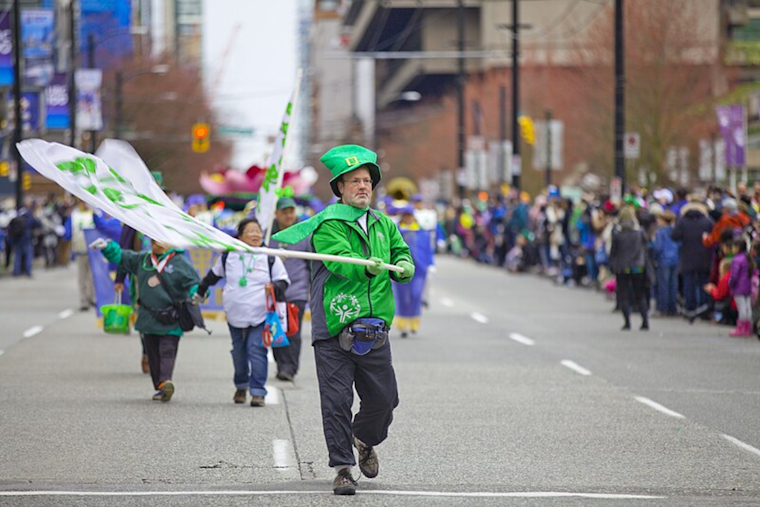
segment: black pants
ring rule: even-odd
[[[356,464],[352,447],[353,435],[369,446],[378,445],[387,438],[388,430],[393,418],[393,410],[399,403],[395,373],[392,365],[390,341],[381,347],[363,356],[341,350],[337,338],[315,341],[314,347],[324,433],[328,450],[330,467]],[[353,391],[355,387],[361,401],[359,412],[352,418]]]
[[[617,277],[619,304],[623,314],[626,324],[630,326],[630,320],[631,308],[635,305],[640,313],[644,323],[648,323],[649,295],[649,285],[646,274],[643,273],[639,274],[619,274]]]
[[[287,337],[290,343],[289,347],[273,347],[272,350],[277,366],[278,372],[288,373],[294,375],[298,372],[300,360],[300,354],[302,342],[301,333],[301,327],[306,301],[292,301],[298,308],[298,314],[299,330],[296,334]]]
[[[160,335],[144,334],[144,341],[150,367],[150,372],[155,390],[159,389],[159,385],[165,381],[172,379],[178,348],[180,337],[171,335]]]

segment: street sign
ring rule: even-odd
[[[254,135],[254,129],[250,127],[246,127],[226,125],[220,125],[216,130],[217,134],[221,136],[230,137],[250,137]]]
[[[630,132],[625,134],[624,139],[624,157],[627,159],[638,159],[640,156],[640,137],[639,133]]]

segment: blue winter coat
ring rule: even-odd
[[[652,251],[653,255],[653,260],[659,265],[670,267],[678,266],[680,250],[679,244],[672,237],[673,226],[664,226],[657,230],[655,234],[654,243]]]

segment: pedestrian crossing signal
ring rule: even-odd
[[[8,162],[4,161],[0,161],[0,177],[8,177],[9,173],[9,166]]]
[[[206,123],[197,123],[193,125],[192,132],[192,146],[193,152],[200,153],[208,152],[210,145],[210,126]]]
[[[28,172],[24,172],[22,178],[22,184],[23,190],[30,190],[31,186],[31,176]]]
[[[520,127],[521,137],[530,145],[535,145],[535,130],[533,122],[531,118],[527,116],[521,116],[517,119]]]

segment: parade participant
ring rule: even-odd
[[[197,293],[199,278],[190,261],[183,250],[171,248],[155,241],[151,241],[151,252],[138,252],[121,248],[117,242],[100,238],[89,246],[101,251],[107,259],[135,277],[140,297],[140,310],[134,328],[144,334],[150,370],[155,391],[152,400],[166,402],[170,401],[175,391],[175,386],[172,380],[180,338],[183,333],[176,308],[175,302],[189,299]]]
[[[236,390],[232,400],[240,405],[246,401],[246,389],[250,391],[252,407],[265,407],[266,385],[268,370],[267,350],[262,341],[266,315],[266,286],[272,283],[274,287],[276,300],[284,300],[284,294],[290,282],[281,259],[263,255],[243,252],[230,252],[220,256],[201,282],[198,292],[199,296],[205,297],[209,288],[223,278],[227,279],[223,292],[223,304],[232,340],[233,378]],[[239,223],[237,237],[249,246],[262,247],[263,235],[258,221],[253,218],[246,218]]]
[[[8,232],[14,254],[14,261],[13,276],[17,277],[23,275],[30,277],[32,276],[32,267],[34,255],[33,246],[33,232],[41,227],[39,220],[35,217],[32,211],[33,201],[29,198],[25,198],[23,204],[14,218],[8,223]]]
[[[76,260],[78,276],[78,282],[80,306],[80,311],[87,311],[91,305],[94,305],[95,298],[93,284],[92,274],[88,255],[84,229],[94,228],[94,220],[92,211],[85,202],[80,200],[70,215],[72,239],[72,251]]]
[[[428,270],[433,265],[433,249],[430,231],[422,229],[416,218],[415,210],[410,204],[397,210],[402,215],[398,226],[404,240],[409,247],[415,266],[415,274],[410,283],[406,284],[393,283],[393,292],[397,310],[395,322],[402,338],[406,338],[409,331],[414,335],[419,329]]]
[[[302,341],[301,332],[301,324],[309,293],[310,281],[310,272],[308,260],[292,258],[284,258],[284,265],[290,280],[290,285],[285,294],[285,301],[295,304],[298,309],[298,316],[299,330],[288,337],[290,346],[273,348],[273,353],[277,366],[277,378],[286,381],[293,381],[299,369],[299,361]],[[275,214],[274,232],[286,229],[297,222],[296,205],[295,201],[289,197],[283,197],[277,202]],[[285,248],[292,251],[310,251],[309,239],[305,238],[294,245],[281,245],[276,241],[272,240],[269,245],[273,248]]]
[[[312,234],[311,244],[314,252],[370,260],[375,264],[371,267],[335,262],[314,262],[310,300],[312,315],[312,336],[320,395],[323,427],[329,455],[329,465],[337,471],[332,490],[338,495],[354,495],[357,484],[350,472],[356,462],[351,444],[357,448],[359,468],[367,478],[377,477],[379,467],[375,447],[386,439],[394,408],[398,405],[398,393],[388,334],[395,312],[390,280],[406,283],[412,279],[415,269],[409,249],[392,220],[369,207],[372,192],[382,177],[375,153],[358,145],[345,145],[331,149],[320,160],[334,175],[330,182],[331,189],[340,200],[308,220],[280,232],[273,238],[283,243],[293,244]],[[359,411],[351,422],[354,386],[361,400]],[[404,270],[400,273],[390,272],[381,268],[382,263],[394,264]]]
[[[618,290],[619,305],[623,313],[624,323],[622,330],[630,330],[630,315],[632,305],[637,306],[642,318],[641,330],[649,330],[648,317],[648,291],[650,286],[647,278],[646,267],[646,244],[647,240],[644,231],[640,228],[635,216],[634,208],[629,205],[621,209],[617,228],[613,231],[611,251],[609,257],[610,268],[615,273]]]

